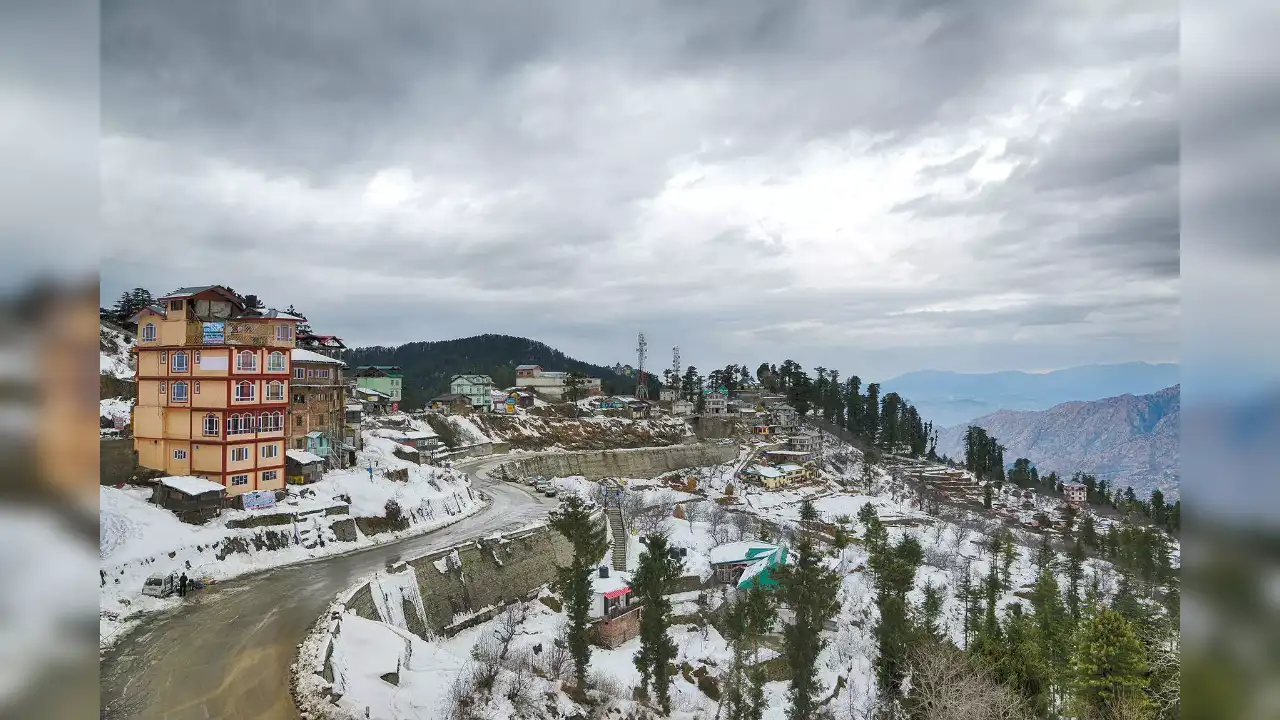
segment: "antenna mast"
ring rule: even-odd
[[[680,351],[679,347],[675,346],[673,349],[673,360],[671,385],[672,389],[678,389],[680,385],[681,370]]]
[[[635,393],[636,398],[640,400],[648,400],[648,388],[645,376],[644,367],[647,354],[647,341],[643,332],[640,332],[638,338],[637,355],[638,355],[637,378],[637,385]]]

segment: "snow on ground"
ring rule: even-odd
[[[103,325],[100,329],[100,374],[108,375],[115,378],[133,380],[134,372],[130,350],[134,344],[134,340],[123,333]]]
[[[963,510],[937,518],[920,511],[907,490],[878,468],[869,492],[853,492],[848,487],[862,487],[859,461],[839,474],[829,469],[822,475],[830,481],[776,491],[739,487],[736,509],[793,529],[797,525],[800,503],[808,496],[828,523],[846,517],[856,539],[864,530],[856,515],[867,503],[875,506],[893,544],[910,535],[919,539],[925,554],[909,599],[918,604],[926,587],[943,587],[945,599],[940,621],[958,644],[962,642],[963,607],[954,594],[965,574],[979,578],[989,570],[991,559],[984,545],[999,522],[988,514]],[[347,683],[348,693],[340,702],[359,714],[368,706],[372,717],[437,718],[448,706],[451,686],[475,668],[469,658],[474,645],[493,634],[498,622],[493,620],[449,638],[431,642],[408,637],[409,656],[401,666],[399,688],[368,680],[369,686]],[[831,689],[842,676],[848,683],[831,708],[863,707],[874,698],[874,639],[869,632],[875,621],[872,580],[865,574],[868,552],[856,541],[828,561],[842,576],[839,613],[824,634],[828,642],[817,663],[821,686]],[[672,518],[663,523],[673,546],[687,549],[684,572],[708,579],[715,547],[728,543],[755,540],[730,523],[714,527],[705,519],[691,521]],[[350,624],[344,617],[342,632],[356,635],[350,642],[335,643],[334,662],[350,668],[368,661],[365,679],[388,670],[394,650],[387,632],[398,629],[366,621]],[[593,648],[592,673],[606,688],[624,714],[632,707],[631,690],[640,680],[632,660],[640,641],[634,639],[613,650]],[[705,665],[718,677],[729,660],[728,646],[715,630],[680,625],[670,631],[679,649],[677,664]],[[545,653],[562,630],[564,615],[535,602],[511,645],[514,658],[540,642]],[[1011,585],[998,602],[1001,608],[1018,601],[1034,581],[1035,535],[1022,533],[1009,573]],[[673,681],[673,718],[711,717],[717,704],[678,675]],[[736,462],[700,473],[699,485],[711,500],[720,497],[734,470],[750,458],[750,448]],[[579,710],[552,683],[533,677],[526,667],[519,675],[530,681],[541,706],[550,698],[564,716]],[[503,669],[486,711],[495,718],[517,714],[505,692],[516,682],[517,673]],[[786,682],[773,682],[766,685],[768,720],[781,720],[786,711]],[[555,478],[559,490],[594,498],[598,484],[581,477]],[[697,613],[699,592],[690,592],[672,597],[675,614]],[[1086,586],[1096,574],[1105,588],[1111,586],[1109,563],[1091,560],[1086,563]],[[347,648],[372,648],[376,632],[384,636],[384,656],[372,661]],[[658,480],[627,482],[628,492],[667,493]],[[642,548],[635,533],[628,535],[628,570],[635,571]],[[719,590],[710,592],[713,605],[723,600]],[[1037,503],[1037,509],[1053,510],[1053,502]]]
[[[150,487],[100,487],[100,641],[107,646],[133,625],[129,618],[140,613],[175,606],[179,599],[142,596],[141,591],[145,578],[154,573],[184,572],[190,577],[221,581],[250,572],[393,541],[434,529],[480,510],[480,499],[471,492],[469,479],[457,470],[416,465],[393,456],[387,440],[365,434],[366,450],[359,452],[360,468],[327,473],[321,481],[305,486],[290,486],[290,498],[274,507],[260,510],[228,510],[202,526],[182,522],[171,512],[149,503]],[[389,499],[395,499],[412,525],[406,530],[366,536],[357,529],[354,542],[338,542],[331,523],[353,517],[383,517]],[[231,528],[229,523],[280,514],[315,513],[296,522],[265,528]],[[274,550],[256,550],[251,539],[267,530],[293,534],[293,544]],[[409,482],[390,481],[383,472],[405,467],[409,472]],[[348,506],[339,496],[350,497],[349,515],[324,515],[325,508]],[[243,539],[248,552],[224,552],[227,542]],[[302,544],[304,536],[320,538],[312,548]],[[366,468],[371,462],[375,468],[372,482]]]

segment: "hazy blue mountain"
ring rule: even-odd
[[[999,410],[1044,410],[1061,403],[1076,400],[1086,401],[1128,394],[1147,394],[1179,383],[1180,367],[1175,363],[1156,364],[1135,362],[1121,364],[1081,366],[1044,373],[1012,371],[989,373],[964,373],[928,370],[909,373],[881,382],[882,392],[894,391],[916,406],[923,417],[938,426],[950,426]]]
[[[1001,410],[939,431],[938,452],[954,458],[962,458],[965,430],[970,424],[982,427],[1005,447],[1005,461],[1011,465],[1015,459],[1025,457],[1032,461],[1042,474],[1052,471],[1068,476],[1078,471],[1091,474],[1114,483],[1119,487],[1131,486],[1144,497],[1157,486],[1171,498],[1177,496],[1180,476],[1180,385],[1142,395],[1126,394],[1099,400],[1066,402],[1046,410],[1032,411]]]

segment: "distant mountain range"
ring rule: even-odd
[[[1042,411],[1002,410],[941,430],[938,439],[938,452],[954,458],[963,458],[965,429],[970,425],[982,427],[1006,448],[1004,457],[1010,466],[1016,458],[1029,458],[1042,474],[1053,471],[1068,477],[1077,471],[1088,473],[1121,487],[1130,486],[1143,498],[1158,486],[1170,499],[1178,497],[1180,470],[1180,385],[1174,385],[1150,394],[1138,395],[1127,394],[1093,401],[1063,403]]]
[[[454,374],[476,373],[490,375],[497,388],[511,387],[515,381],[515,366],[522,364],[537,364],[549,371],[580,372],[587,376],[601,378],[604,393],[634,393],[636,380],[619,374],[609,367],[595,365],[569,357],[546,344],[526,338],[491,334],[451,340],[410,343],[394,347],[368,347],[346,350],[341,358],[353,368],[360,365],[397,365],[404,371],[403,405],[411,409],[421,408],[432,398],[449,391],[450,380]],[[651,379],[653,397],[657,394],[656,380]]]
[[[1086,401],[1123,395],[1152,393],[1180,382],[1180,366],[1175,363],[1156,364],[1135,362],[1120,364],[1081,366],[1044,373],[1012,371],[980,374],[930,370],[909,373],[881,382],[881,394],[892,390],[917,407],[923,418],[943,427],[957,424],[1000,410],[1044,410],[1068,401]]]

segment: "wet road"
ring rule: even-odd
[[[218,718],[295,719],[299,717],[289,692],[290,670],[299,643],[336,596],[363,575],[385,568],[388,564],[482,536],[514,530],[544,518],[555,502],[532,493],[527,487],[487,479],[486,472],[507,458],[498,458],[457,464],[473,476],[473,489],[482,490],[493,499],[489,508],[447,527],[398,542],[267,571],[223,582],[200,592],[175,610],[150,619],[123,639],[102,659],[101,690],[103,704],[124,698],[124,717],[173,720]]]

